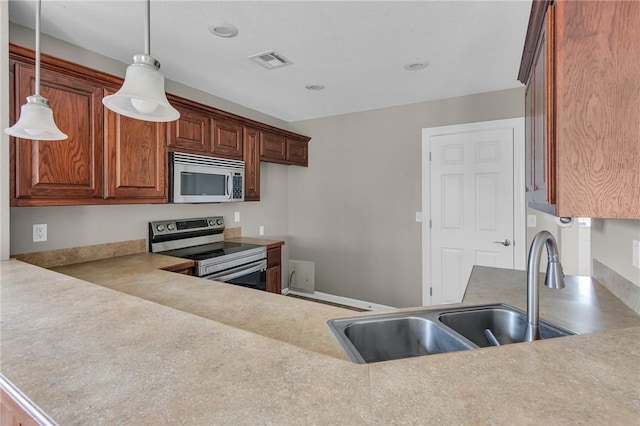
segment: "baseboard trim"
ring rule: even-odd
[[[345,297],[315,291],[313,293],[294,290],[295,289],[285,288],[281,293],[285,295],[290,294],[333,303],[369,310],[381,310],[394,309],[394,307]]]

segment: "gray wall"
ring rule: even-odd
[[[338,295],[396,307],[421,306],[421,225],[415,222],[415,212],[421,211],[421,133],[423,128],[524,116],[524,89],[508,90],[290,123],[291,129],[313,137],[309,147],[309,169],[291,168],[289,174],[289,233],[291,237],[290,258],[313,261],[316,265],[316,291]]]
[[[616,272],[640,288],[640,269],[633,266],[632,257],[633,252],[632,245],[632,240],[640,240],[640,220],[600,219],[593,219],[591,230],[591,251],[592,257]]]

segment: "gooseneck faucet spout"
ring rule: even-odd
[[[540,339],[539,330],[539,278],[540,260],[543,247],[546,246],[548,255],[548,264],[545,279],[545,287],[556,289],[560,289],[565,287],[562,266],[559,259],[558,248],[556,241],[552,234],[546,231],[540,231],[534,238],[531,245],[528,256],[527,273],[527,324],[524,341],[527,342]]]

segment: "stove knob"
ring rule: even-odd
[[[165,226],[163,224],[159,224],[159,226],[158,224],[156,228],[157,230],[157,231],[161,232],[165,230]]]
[[[171,223],[167,225],[167,229],[171,231],[174,230],[175,230],[176,226],[175,228],[175,224]]]
[[[215,220],[211,219],[208,221],[208,225],[211,226],[215,226]]]
[[[223,225],[223,220],[221,219],[217,219],[216,224],[219,225]]]

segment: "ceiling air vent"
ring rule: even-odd
[[[253,55],[248,58],[268,69],[272,69],[281,67],[293,63],[273,50]]]

